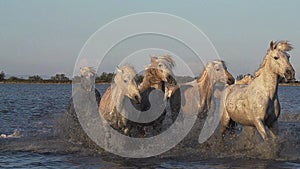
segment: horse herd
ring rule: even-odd
[[[171,108],[171,113],[176,113],[171,117],[176,118],[177,113],[181,110],[185,116],[196,115],[202,115],[208,112],[211,108],[211,101],[213,96],[220,98],[220,112],[222,113],[220,125],[220,134],[222,139],[229,126],[231,120],[242,125],[251,127],[254,132],[255,127],[264,140],[268,138],[268,132],[274,139],[278,133],[278,118],[280,114],[280,106],[277,93],[279,78],[283,77],[288,80],[293,80],[295,77],[295,72],[289,61],[290,56],[288,53],[292,48],[291,44],[286,41],[279,41],[275,42],[271,41],[270,46],[259,69],[255,73],[255,77],[249,76],[241,81],[236,81],[228,71],[224,61],[220,60],[215,60],[207,63],[200,77],[191,82],[178,84],[175,79],[173,70],[175,63],[171,56],[167,55],[154,57],[150,57],[150,63],[145,69],[142,82],[138,84],[135,79],[137,72],[131,65],[124,65],[117,68],[116,74],[111,85],[102,96],[99,105],[99,113],[110,126],[126,135],[134,136],[134,132],[139,124],[131,121],[126,116],[126,108],[124,100],[129,99],[132,104],[138,109],[145,112],[150,107],[148,97],[152,90],[158,90],[163,93],[162,98],[157,100],[163,104],[168,101],[172,101]],[[93,92],[93,85],[89,86],[89,82],[94,83],[94,78],[96,73],[93,69],[85,67],[81,69],[81,74],[83,86]],[[140,137],[145,136],[145,127],[140,126],[138,132]],[[215,86],[221,82],[226,86],[221,90],[214,90]],[[177,92],[181,90],[181,97]],[[153,123],[147,123],[150,125],[156,125]],[[161,119],[158,123],[162,123]]]

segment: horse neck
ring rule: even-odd
[[[156,76],[155,76],[150,72],[145,72],[145,74],[142,82],[139,86],[138,88],[139,88],[140,93],[144,91],[149,88],[162,89],[163,87],[163,83],[159,80],[158,80]],[[151,75],[146,75],[149,74]]]
[[[114,103],[114,106],[118,112],[120,112],[122,108],[122,103],[124,98],[124,94],[122,89],[118,85],[114,84],[112,87],[112,96],[111,98]]]
[[[138,87],[140,92],[143,92],[144,91],[151,86],[149,79],[147,76],[144,76],[143,80],[139,86]]]
[[[265,89],[270,98],[272,98],[276,97],[278,88],[279,76],[275,73],[270,73],[270,72],[266,67],[262,67],[260,71],[261,71],[260,75],[254,79],[254,80],[263,85],[259,85],[259,87],[261,87]]]
[[[209,105],[211,101],[211,96],[213,89],[213,83],[209,77],[208,73],[205,69],[204,72],[203,71],[202,75],[197,81],[199,91],[200,99],[202,103],[206,103],[206,105]]]

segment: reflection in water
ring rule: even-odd
[[[173,149],[159,156],[145,159],[128,159],[119,157],[106,152],[101,149],[91,142],[79,139],[83,133],[77,132],[78,126],[74,126],[74,122],[70,120],[59,123],[65,116],[64,112],[67,107],[71,94],[71,85],[34,85],[6,84],[0,86],[0,133],[11,134],[16,129],[22,133],[22,138],[12,138],[0,139],[0,166],[14,168],[21,166],[25,168],[30,168],[38,166],[61,168],[77,167],[96,168],[121,168],[125,166],[129,167],[186,168],[283,168],[300,168],[300,121],[299,117],[300,111],[300,87],[279,87],[279,97],[281,102],[283,114],[280,119],[280,135],[279,139],[263,142],[256,132],[255,137],[247,138],[247,132],[242,132],[239,125],[234,135],[228,134],[221,144],[217,132],[206,142],[200,145],[194,142],[188,140],[184,141]],[[101,94],[106,89],[108,85],[101,85],[97,86]],[[197,129],[195,133],[191,133],[192,137],[198,138]],[[67,130],[63,130],[64,126],[71,126],[75,127]]]

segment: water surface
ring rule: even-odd
[[[279,97],[282,109],[282,118],[285,114],[292,119],[280,119],[280,138],[274,142],[270,140],[263,144],[257,137],[254,144],[233,145],[238,138],[228,138],[229,141],[224,143],[223,147],[213,138],[204,145],[185,145],[177,147],[173,150],[157,157],[142,159],[127,159],[116,156],[106,152],[96,152],[74,141],[65,140],[57,135],[57,122],[62,116],[66,110],[71,94],[72,85],[42,84],[0,84],[0,133],[10,134],[15,130],[19,130],[22,134],[22,138],[0,139],[0,168],[36,168],[40,167],[47,168],[136,168],[144,167],[159,168],[300,168],[300,118],[298,114],[300,113],[300,87],[279,86]],[[102,95],[108,85],[96,85]]]

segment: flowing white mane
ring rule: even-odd
[[[279,42],[276,41],[274,45],[275,45],[274,49],[277,49],[281,51],[285,52],[289,51],[293,49],[292,45],[287,41],[277,41]]]
[[[161,63],[165,65],[169,70],[172,70],[174,68],[175,64],[175,62],[170,55],[164,55],[160,56],[151,56],[151,64],[150,64],[144,68],[146,69],[154,67],[155,67],[157,66],[153,64],[152,61],[156,61],[157,63]]]
[[[169,67],[169,69],[171,69],[175,66],[175,62],[170,55],[163,55],[165,56],[161,56],[157,57],[158,62],[162,62],[163,63]]]
[[[92,73],[92,74],[96,75],[96,70],[92,67],[82,67],[81,69],[80,67],[80,72],[81,76],[84,76],[88,74],[88,73]]]
[[[271,41],[271,45],[270,49],[268,49],[266,56],[268,56],[272,50],[277,50],[283,52],[287,55],[289,56],[289,54],[287,52],[293,49],[292,45],[287,41],[274,41],[276,42]],[[261,71],[265,66],[268,59],[268,57],[265,57],[262,64],[261,64],[259,68],[255,73],[255,77],[258,77],[261,73]]]
[[[126,64],[121,67],[117,67],[117,72],[115,76],[114,81],[115,83],[119,83],[121,79],[122,76],[128,76],[133,78],[137,73],[133,66],[128,64]]]

